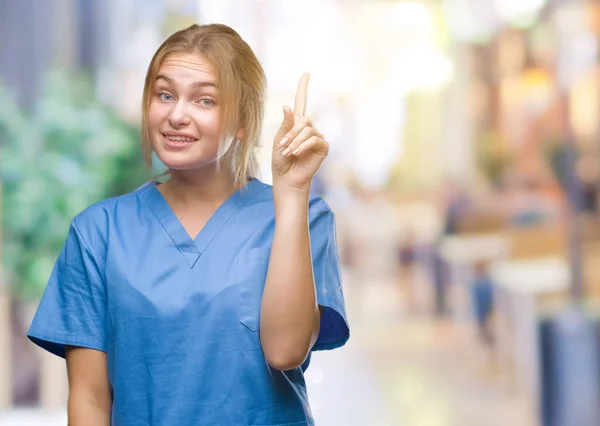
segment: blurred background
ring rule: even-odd
[[[352,337],[343,349],[315,355],[307,377],[315,419],[322,426],[600,426],[600,364],[598,312],[600,293],[600,229],[598,196],[600,187],[600,2],[591,0],[302,0],[0,0],[0,160],[2,271],[0,282],[0,426],[65,426],[67,388],[64,362],[38,350],[24,336],[73,217],[92,202],[133,190],[149,178],[139,148],[140,103],[145,71],[153,53],[169,34],[193,23],[225,23],[236,29],[254,49],[266,70],[269,86],[261,161],[264,181],[270,182],[270,144],[281,119],[281,104],[292,105],[297,80],[303,71],[311,71],[308,114],[331,143],[330,154],[314,181],[313,191],[325,198],[337,215],[338,237]]]

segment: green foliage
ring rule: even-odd
[[[124,121],[112,110],[98,101],[91,84],[85,76],[52,72],[47,78],[44,91],[34,111],[27,113],[19,109],[5,87],[0,86],[0,160],[3,198],[2,207],[3,261],[5,276],[15,297],[19,299],[35,299],[41,295],[58,254],[64,242],[69,225],[73,217],[94,202],[133,190],[149,177],[140,154],[138,131],[134,126]]]

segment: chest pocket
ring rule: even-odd
[[[237,272],[237,279],[240,296],[240,322],[251,331],[258,332],[259,328],[260,309],[267,273],[270,255],[270,249],[258,248],[242,252],[239,257]]]

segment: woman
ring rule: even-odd
[[[31,340],[46,350],[66,358],[69,381],[69,426],[200,425],[313,425],[303,374],[308,365],[311,351],[342,347],[349,337],[336,248],[334,217],[324,200],[308,197],[312,178],[328,152],[327,143],[304,115],[308,78],[305,74],[300,81],[294,111],[284,106],[282,124],[273,141],[272,188],[256,179],[257,165],[255,150],[260,136],[266,76],[252,51],[234,30],[222,25],[192,26],[169,37],[153,57],[146,78],[143,99],[143,146],[146,159],[150,163],[152,151],[170,169],[165,183],[151,181],[131,193],[94,204],[75,217],[28,334]]]

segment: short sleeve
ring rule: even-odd
[[[321,199],[311,207],[310,230],[312,258],[317,297],[317,303],[324,308],[321,319],[320,333],[312,350],[329,350],[343,346],[349,338],[349,328],[346,313],[342,284],[335,228],[335,218],[333,213]]]
[[[73,220],[67,238],[54,267],[51,275],[27,334],[31,341],[42,348],[60,357],[65,357],[65,346],[74,346],[90,348],[106,352],[106,291],[98,266],[79,229]]]

